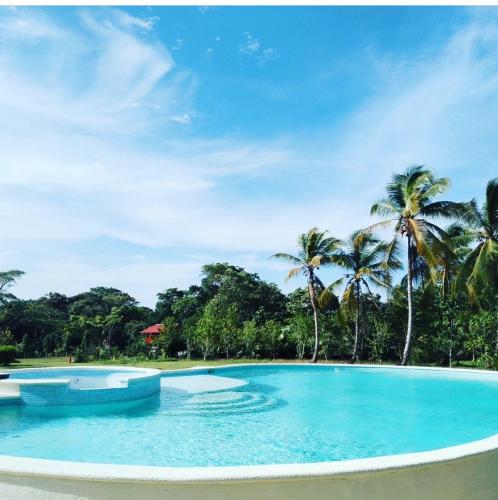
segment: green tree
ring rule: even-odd
[[[313,346],[311,332],[313,328],[313,321],[309,315],[297,314],[291,318],[288,325],[289,337],[296,349],[297,359],[303,360],[307,351],[311,350]]]
[[[475,200],[471,201],[465,218],[473,230],[477,244],[473,250],[468,254],[463,264],[459,278],[459,283],[464,283],[470,298],[473,302],[481,295],[480,291],[492,289],[494,303],[494,294],[498,288],[498,177],[489,181],[486,188],[484,205],[480,209]]]
[[[344,285],[341,301],[343,307],[348,314],[353,311],[355,329],[354,344],[352,356],[352,363],[358,361],[360,353],[360,320],[362,312],[363,295],[367,294],[375,302],[375,298],[370,287],[390,288],[391,272],[400,268],[401,264],[399,257],[400,252],[396,242],[390,244],[379,240],[368,233],[356,231],[347,238],[342,247],[332,258],[332,262],[347,272],[343,276],[322,292],[319,300],[326,301],[331,290]]]
[[[237,312],[236,307],[232,304],[228,305],[222,300],[220,296],[216,296],[208,302],[200,319],[197,325],[197,339],[200,345],[204,359],[217,354],[220,349],[224,351],[225,356],[228,358],[235,350],[238,344],[239,334],[237,322]]]
[[[449,294],[454,291],[457,276],[463,263],[471,250],[469,246],[472,242],[473,234],[471,229],[459,223],[453,223],[445,228],[441,240],[444,247],[440,253],[436,256],[438,261],[437,266],[437,277],[440,284],[441,295],[445,297]]]
[[[169,288],[162,292],[157,294],[158,299],[156,305],[154,313],[154,322],[162,322],[166,318],[172,316],[173,312],[173,307],[175,303],[183,298],[187,293],[186,291],[180,290],[176,288]]]
[[[468,339],[465,345],[472,355],[472,360],[476,360],[478,365],[485,368],[492,368],[496,369],[498,365],[498,316],[497,312],[481,311],[471,317],[469,324],[469,332]]]
[[[278,357],[285,337],[281,324],[274,320],[268,320],[260,327],[260,335],[264,356],[274,359]]]
[[[237,307],[239,326],[246,320],[256,319],[259,325],[269,319],[284,318],[286,300],[284,296],[275,284],[265,282],[255,273],[248,273],[243,268],[223,263],[216,263],[203,266],[200,296],[204,299],[204,303],[216,296],[220,297],[228,304],[233,304]]]
[[[251,357],[255,357],[258,353],[258,328],[254,319],[245,321],[242,326],[241,339],[243,347],[243,351],[244,355]]]
[[[319,320],[318,315],[319,309],[318,296],[325,288],[323,284],[316,273],[320,266],[329,265],[332,257],[338,249],[340,245],[340,240],[336,238],[326,236],[327,231],[320,231],[315,226],[306,233],[301,234],[298,240],[298,252],[297,256],[284,253],[278,253],[271,256],[295,265],[287,274],[286,280],[303,273],[307,281],[309,297],[313,312],[314,326],[314,334],[315,336],[313,354],[311,361],[315,363],[318,359],[319,343]]]
[[[401,364],[407,365],[413,334],[413,281],[416,271],[415,267],[420,258],[432,272],[437,268],[437,260],[435,256],[442,248],[440,237],[444,234],[444,230],[434,223],[432,219],[461,217],[467,209],[466,204],[449,201],[433,201],[434,198],[448,190],[450,183],[449,178],[435,178],[431,171],[421,166],[416,166],[409,168],[401,174],[394,174],[391,181],[386,187],[387,197],[375,203],[371,209],[371,214],[388,218],[383,221],[368,227],[369,231],[378,228],[394,228],[394,237],[390,244],[393,249],[399,245],[399,238],[406,238],[407,244],[407,274],[406,278],[408,309],[408,315],[407,328]]]
[[[172,314],[179,326],[181,335],[184,340],[187,353],[187,359],[190,359],[193,350],[200,345],[197,341],[197,325],[203,314],[203,302],[199,292],[199,287],[190,287],[186,294],[178,300],[172,305]]]

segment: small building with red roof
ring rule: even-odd
[[[152,325],[141,331],[141,334],[145,335],[145,341],[147,345],[150,345],[154,340],[158,339],[159,335],[164,332],[164,325],[159,323],[160,324],[156,324]]]

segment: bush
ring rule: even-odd
[[[8,365],[16,360],[17,352],[16,348],[14,346],[8,345],[0,345],[0,365]]]
[[[494,356],[488,353],[485,353],[476,360],[476,365],[480,368],[488,369],[491,370],[498,370],[498,356]]]

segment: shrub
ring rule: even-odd
[[[10,345],[0,345],[0,365],[8,365],[16,360],[17,352],[15,347]]]

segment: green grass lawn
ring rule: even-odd
[[[48,358],[29,358],[21,359],[17,362],[7,366],[0,365],[0,368],[16,369],[17,368],[35,368],[52,367],[75,366],[98,365],[113,365],[115,366],[124,365],[148,368],[154,368],[162,370],[171,370],[195,367],[205,367],[232,364],[257,363],[301,363],[297,360],[279,359],[277,360],[240,358],[236,359],[198,360],[152,360],[138,361],[131,359],[122,358],[111,360],[106,360],[94,361],[86,363],[69,363],[69,357],[50,357]],[[452,366],[464,368],[478,368],[470,361],[462,361]],[[331,360],[327,361],[320,361],[320,363],[345,363],[348,361],[340,360]],[[385,364],[396,364],[396,360],[394,362]],[[304,362],[309,362],[309,360],[304,360]],[[432,364],[428,366],[436,366]]]
[[[174,360],[170,361],[166,360],[129,361],[124,359],[93,361],[88,363],[72,363],[69,365],[69,357],[50,357],[48,358],[31,358],[21,359],[17,362],[9,366],[3,366],[3,368],[15,369],[18,368],[34,368],[53,367],[74,366],[97,365],[124,365],[149,368],[156,368],[162,370],[170,370],[194,367],[215,366],[230,364],[273,362],[277,363],[288,362],[294,362],[291,360],[282,360],[246,359],[223,359],[203,361],[204,360]]]

